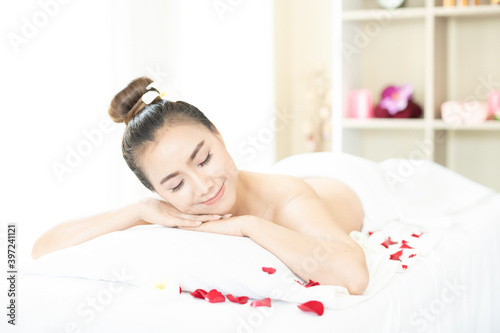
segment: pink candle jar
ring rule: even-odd
[[[488,116],[491,117],[494,115],[500,116],[500,91],[496,90],[490,90],[488,94]]]
[[[360,90],[354,90],[349,93],[348,116],[351,118],[356,118],[360,119],[371,118],[373,117],[372,96],[371,92],[365,88]]]

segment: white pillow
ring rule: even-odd
[[[184,291],[191,292],[197,289],[211,290],[216,289],[225,295],[246,296],[255,299],[268,298],[297,303],[302,303],[312,300],[321,301],[326,308],[337,309],[349,307],[372,297],[388,283],[397,270],[398,262],[387,259],[386,249],[382,246],[376,251],[367,248],[363,242],[359,242],[365,251],[370,277],[370,282],[365,293],[359,296],[350,295],[345,287],[321,285],[307,288],[295,281],[304,282],[275,256],[248,238],[184,230],[154,225],[143,225],[120,231],[112,232],[75,246],[53,252],[39,258],[23,269],[24,274],[32,274],[59,277],[123,282],[135,286],[142,286],[144,281],[149,281],[159,274],[173,281],[178,281]],[[262,267],[272,267],[277,270],[273,275],[263,271]],[[144,288],[144,298],[152,297],[150,293]],[[311,257],[308,264],[313,265],[315,258]]]
[[[24,269],[24,273],[52,276],[123,282],[138,286],[158,274],[166,275],[179,283],[183,290],[191,292],[197,289],[211,290],[216,289],[225,295],[229,293],[235,296],[246,296],[256,299],[268,298],[301,303],[308,301],[324,288],[322,297],[334,299],[337,292],[348,295],[347,288],[326,285],[307,289],[295,281],[304,282],[275,256],[248,238],[184,230],[154,225],[143,225],[120,231],[112,232],[75,246],[53,252],[39,258]],[[277,270],[273,275],[263,271],[262,267],[272,267]]]

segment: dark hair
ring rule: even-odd
[[[144,152],[147,144],[155,141],[158,132],[168,126],[172,126],[189,123],[203,125],[211,131],[216,131],[215,127],[207,117],[198,109],[194,106],[182,101],[173,102],[163,99],[159,96],[154,99],[150,104],[145,104],[142,100],[142,96],[148,91],[157,89],[152,88],[147,89],[148,85],[153,81],[148,77],[143,76],[131,81],[127,86],[116,95],[111,102],[108,112],[113,121],[117,123],[125,123],[126,125],[122,141],[122,154],[127,164],[145,187],[154,192],[154,188],[143,172],[137,165],[136,161],[140,153]]]

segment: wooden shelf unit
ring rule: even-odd
[[[485,103],[487,91],[492,88],[500,90],[500,6],[481,0],[479,6],[444,8],[440,0],[406,0],[402,8],[387,10],[377,7],[377,0],[343,0],[333,6],[333,37],[334,53],[332,79],[333,112],[332,119],[332,146],[334,150],[347,152],[377,161],[393,157],[408,158],[425,143],[433,146],[424,156],[487,186],[500,190],[500,121],[491,120],[478,125],[454,124],[445,123],[440,117],[440,105],[447,100],[476,100]],[[421,119],[347,119],[347,98],[349,91],[357,89],[368,89],[372,92],[374,105],[380,101],[380,95],[384,87],[393,84],[401,85],[410,82],[414,88],[413,100],[422,107],[423,115]]]

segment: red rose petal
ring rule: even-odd
[[[414,233],[410,236],[418,238],[424,233],[422,231],[419,235],[418,235]]]
[[[249,299],[249,297],[244,296],[236,297],[232,296],[234,295],[228,294],[226,296],[228,300],[234,303],[245,304],[246,304]]]
[[[402,269],[405,270],[409,267],[406,265],[402,265]]]
[[[262,267],[262,270],[267,273],[270,274],[274,274],[276,271],[276,269],[271,267]]]
[[[220,292],[215,289],[211,289],[205,296],[205,298],[208,302],[212,303],[225,302],[225,297]]]
[[[263,306],[271,307],[271,299],[269,298],[265,298],[261,300],[256,300],[251,302],[250,306],[254,307],[258,307]]]
[[[309,282],[306,283],[306,282],[301,283],[300,281],[294,280],[298,283],[307,288],[319,285],[321,284],[317,282],[310,279],[309,278]]]
[[[320,316],[323,315],[324,311],[324,307],[322,303],[318,301],[311,301],[298,305],[298,308],[306,312],[313,312]]]
[[[319,283],[310,279],[309,278],[309,282],[306,284],[303,285],[307,288],[315,286],[320,285]]]
[[[370,236],[375,232],[370,231],[369,233],[368,231],[368,236]]]
[[[392,260],[397,260],[401,261],[400,258],[403,252],[403,250],[401,250],[393,254],[391,254],[389,259]]]
[[[397,244],[397,242],[393,242],[389,236],[383,243],[380,244],[387,248],[389,247],[389,245]]]
[[[408,257],[410,258],[412,258],[417,255],[415,254],[413,254]]]
[[[196,298],[203,299],[205,299],[205,297],[207,293],[205,290],[201,289],[196,289],[195,291],[190,293],[190,295]]]
[[[404,240],[402,240],[402,246],[400,248],[414,249],[411,247],[407,244],[408,242]]]
[[[182,289],[179,285],[179,294],[183,293],[182,292]]]

